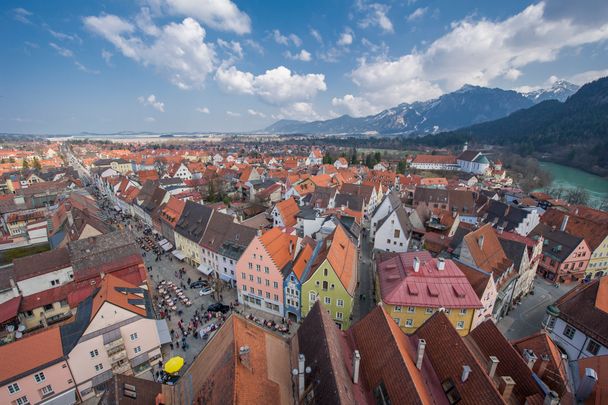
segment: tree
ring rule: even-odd
[[[22,167],[24,171],[25,170],[29,169],[30,166],[28,161],[26,160],[28,159],[23,159],[22,163]]]
[[[369,168],[373,168],[373,167],[375,164],[374,158],[372,154],[370,153],[371,154],[367,154],[365,160],[365,165]]]
[[[399,174],[405,174],[406,169],[406,165],[405,161],[401,160],[398,163],[396,172]]]
[[[36,170],[40,170],[41,169],[41,165],[40,162],[37,157],[34,157],[33,162],[33,168],[38,169]]]
[[[322,158],[322,163],[325,164],[332,164],[333,162],[331,157],[329,153],[327,151]]]
[[[568,190],[565,197],[567,201],[571,204],[580,205],[587,205],[589,200],[589,194],[587,190],[581,187],[576,187],[578,188]]]
[[[353,148],[351,158],[351,164],[358,164],[357,148]]]
[[[208,182],[207,197],[208,202],[214,202],[216,201],[215,190],[215,186],[213,181],[212,180]]]
[[[382,158],[382,154],[379,151],[374,153],[374,164],[381,162]]]

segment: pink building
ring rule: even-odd
[[[53,327],[8,344],[0,346],[0,357],[2,364],[0,368],[0,404],[23,405],[45,402],[52,399],[53,403],[71,404],[76,402],[75,386],[72,375],[64,356],[60,331],[59,327]]]
[[[282,270],[287,268],[295,257],[299,246],[299,240],[298,236],[287,234],[283,228],[274,228],[261,235],[254,238],[242,255],[236,266],[238,297],[239,303],[247,305],[280,316],[284,316],[283,299],[283,279]]]

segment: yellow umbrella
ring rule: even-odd
[[[183,358],[179,356],[175,356],[170,359],[165,363],[164,367],[164,371],[169,374],[173,374],[177,372],[181,369],[184,364],[184,360]]]

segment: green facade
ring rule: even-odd
[[[302,284],[301,305],[302,305],[301,312],[303,318],[307,315],[314,303],[311,299],[311,292],[315,295],[322,305],[324,309],[329,310],[332,318],[341,329],[345,330],[349,328],[351,323],[350,318],[352,311],[354,300],[343,285],[327,259],[325,259],[312,275]],[[342,306],[339,306],[339,300],[342,300]],[[331,301],[329,303],[325,302],[327,298]],[[341,319],[339,316],[341,312]]]

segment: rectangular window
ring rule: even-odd
[[[279,297],[278,294],[274,294],[274,299],[275,301],[279,301]]]
[[[48,304],[43,306],[45,312],[46,311],[51,311],[53,308],[53,304]]]
[[[247,291],[247,287],[248,286],[244,285],[242,286],[242,290],[246,292]]]
[[[34,376],[35,381],[38,383],[45,381],[45,376],[43,372],[38,372],[40,373],[36,373]]]
[[[266,286],[270,286],[270,281],[267,279],[265,279],[265,284]]]
[[[90,350],[90,354],[91,358],[97,357],[99,354],[98,349],[95,349],[91,351]]]
[[[248,264],[248,268],[251,269],[253,269],[253,265],[250,261]]]
[[[337,299],[336,304],[339,307],[344,307],[344,301],[341,299]]]
[[[446,310],[445,308],[445,314],[448,315],[451,313],[451,309],[447,308]]]
[[[267,274],[269,274],[269,267],[267,266],[264,267],[264,272]]]
[[[258,291],[257,295],[261,297],[263,294],[262,295],[262,290],[260,289],[256,290]]]
[[[253,287],[250,287],[250,293],[253,294],[255,293],[255,291]]]
[[[268,292],[266,292],[266,298],[269,299],[270,299],[271,294]]]
[[[425,313],[428,314],[433,314],[434,311],[433,308],[426,308]]]
[[[324,299],[324,303],[328,305],[331,304],[331,298],[329,297],[325,297]]]
[[[309,299],[311,302],[312,303],[316,301],[316,294],[314,292],[310,292],[309,297]]]
[[[23,397],[18,398],[15,402],[16,405],[29,405],[30,403],[28,399],[27,400],[27,396],[23,396]]]
[[[575,334],[576,330],[568,325],[564,328],[563,335],[572,340]]]
[[[394,318],[395,323],[399,326],[400,324],[400,319],[398,318]]]
[[[260,272],[261,270],[261,266],[258,264],[256,264],[256,271]]]
[[[138,335],[137,332],[133,332],[135,333],[130,334],[130,340],[133,341],[138,339]]]
[[[40,390],[41,396],[43,396],[43,397],[48,395],[53,394],[53,390],[51,385],[47,385]]]
[[[103,365],[100,363],[94,366],[96,371],[100,371],[103,370]]]
[[[593,355],[597,355],[599,351],[600,347],[600,345],[596,342],[592,340],[590,340],[587,346],[587,348],[586,350]]]
[[[460,315],[466,315],[467,313],[467,309],[463,308],[464,309],[460,309]]]
[[[408,313],[415,313],[415,307],[409,306],[407,310]]]
[[[275,289],[278,288],[278,282],[274,281],[276,282],[273,282],[273,286]]]
[[[458,330],[464,329],[464,323],[465,325],[464,321],[458,321],[456,325],[456,329],[460,329]]]
[[[138,346],[134,348],[134,353],[136,353],[136,354],[141,352],[141,348],[142,347]]]
[[[343,313],[341,312],[336,312],[336,319],[341,320],[343,319]]]
[[[18,383],[13,383],[9,385],[8,386],[8,390],[10,394],[12,394],[16,393],[20,391],[20,387],[19,387]]]
[[[401,306],[395,306],[395,312],[401,312],[402,308]]]
[[[257,277],[257,283],[260,284],[262,283],[262,281],[261,277]]]
[[[394,232],[394,238],[399,238],[400,236],[400,231],[399,229],[395,229]]]
[[[413,319],[407,319],[405,325],[407,327],[413,327],[414,324]]]
[[[244,280],[246,280],[246,274],[245,273],[241,273],[243,281]]]
[[[254,281],[254,276],[250,274],[249,277],[250,281]]]

